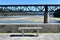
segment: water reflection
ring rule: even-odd
[[[50,19],[49,22],[50,23],[60,23],[60,18],[57,18],[53,17],[53,15],[48,16],[54,19]]]
[[[60,23],[60,21],[58,20],[49,20],[49,23]]]
[[[60,21],[56,21],[55,23],[58,22],[56,23],[60,23]]]

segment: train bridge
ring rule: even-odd
[[[44,12],[44,23],[48,23],[48,14],[49,16],[48,12],[53,12],[58,9],[60,9],[60,5],[57,4],[53,5],[49,4],[51,5],[45,4],[47,5],[37,5],[33,4],[35,5],[0,5],[0,12]]]

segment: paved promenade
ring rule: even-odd
[[[11,37],[8,35],[13,34],[20,34],[18,33],[0,33],[0,40],[60,40],[60,33],[42,33],[37,37]]]

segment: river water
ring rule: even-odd
[[[28,16],[30,15],[26,16],[28,15],[22,16],[0,16],[0,23],[43,23],[44,21],[44,15],[40,15],[42,14],[38,15],[32,15]],[[49,23],[60,23],[60,18],[54,18],[53,15],[49,15]]]

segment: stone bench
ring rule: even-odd
[[[20,35],[15,34],[14,36],[14,34],[9,36],[13,37],[17,36],[15,37],[19,36],[17,37],[22,36],[33,36],[35,35],[33,35],[29,34],[31,35],[26,34],[28,35],[24,34],[24,30],[36,30],[37,32],[36,31],[37,34],[34,36],[38,36],[39,36],[39,30],[43,29],[41,28],[43,27],[18,27],[18,30],[22,31],[22,35],[18,34]]]
[[[37,37],[39,34],[39,30],[43,29],[41,28],[43,27],[20,27],[17,29],[22,31],[22,36],[24,36],[24,30],[36,30],[37,32]]]

